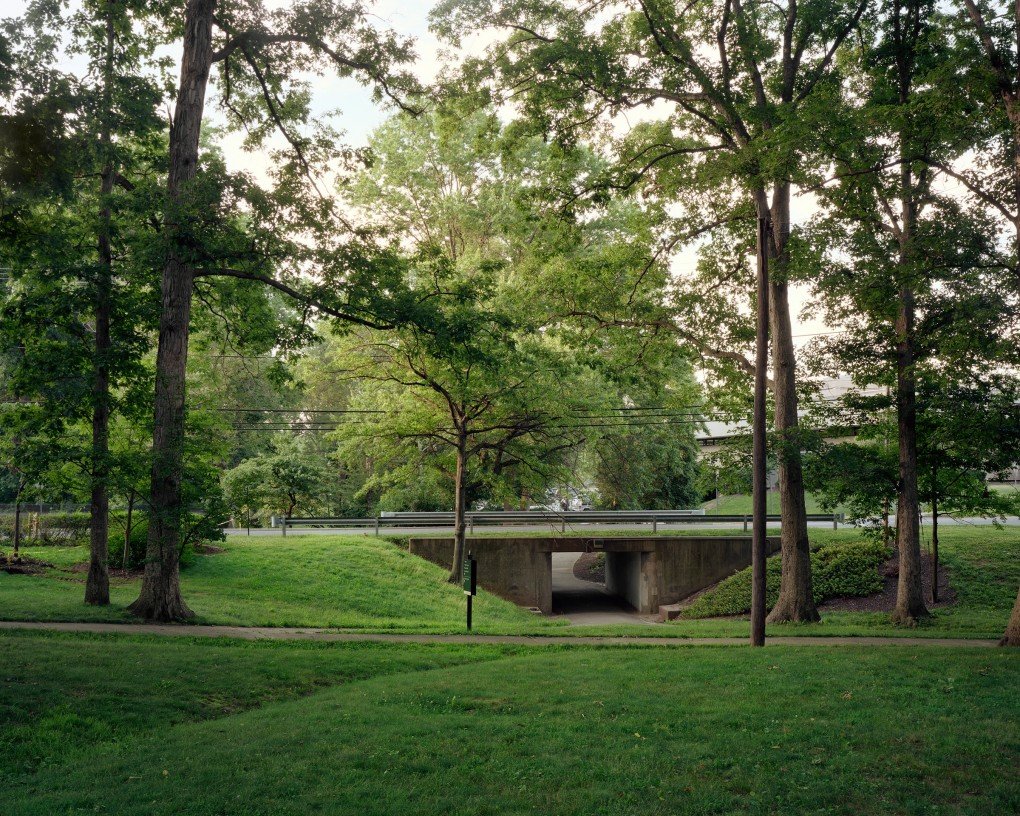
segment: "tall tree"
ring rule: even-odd
[[[595,123],[604,129],[627,111],[655,106],[666,111],[661,126],[643,128],[626,142],[620,184],[654,180],[653,195],[674,190],[674,204],[695,203],[683,216],[689,221],[667,243],[668,248],[750,216],[769,218],[770,317],[782,512],[783,581],[780,599],[771,612],[771,621],[818,620],[812,596],[803,479],[798,436],[797,378],[788,293],[791,190],[803,174],[799,147],[804,109],[812,106],[816,89],[836,80],[833,69],[836,52],[860,21],[868,0],[850,3],[825,1],[746,6],[739,0],[711,0],[679,5],[647,0],[621,4],[537,3],[532,0],[449,0],[436,11],[443,30],[452,36],[484,24],[514,31],[508,42],[497,45],[484,61],[499,70],[499,86],[514,98],[522,97],[530,115],[568,139]],[[738,361],[743,356],[716,346],[714,338],[692,337],[682,316],[676,327],[708,356]],[[468,67],[476,73],[488,70],[480,60]],[[705,186],[722,190],[705,202]],[[742,368],[749,372],[754,366],[744,358]]]
[[[978,0],[958,0],[961,33],[972,45],[975,58],[969,75],[982,115],[973,117],[966,136],[977,135],[977,161],[943,166],[945,172],[964,185],[975,203],[986,208],[1007,225],[1010,235],[1006,246],[1008,266],[1013,270],[1016,287],[1020,288],[1020,74],[1017,69],[1020,59],[1020,5]],[[1002,644],[1020,645],[1020,591]]]
[[[966,126],[960,129],[960,138],[975,148],[976,161],[940,162],[936,166],[963,186],[976,206],[984,208],[1007,225],[1009,262],[1020,284],[1020,76],[1017,69],[1020,38],[1020,5],[984,0],[958,0],[954,5],[959,9],[956,32],[962,43],[970,46],[964,75],[972,108]]]
[[[1018,590],[1018,594],[1003,636],[999,643],[1000,646],[1009,646],[1020,647],[1020,590]]]
[[[341,321],[385,326],[367,300],[392,313],[375,267],[355,245],[340,246],[335,236],[344,220],[321,195],[315,178],[324,168],[351,155],[337,144],[337,134],[322,125],[306,134],[300,124],[309,120],[310,94],[301,74],[327,70],[365,82],[393,101],[415,86],[412,79],[394,68],[411,57],[410,45],[373,26],[363,4],[319,0],[272,11],[262,3],[189,0],[184,8],[180,76],[170,136],[166,212],[163,227],[166,245],[156,370],[151,509],[147,562],[140,595],[130,609],[141,617],[163,620],[183,619],[192,615],[180,594],[178,566],[183,508],[181,484],[186,411],[185,383],[192,298],[196,275],[220,275],[256,281],[272,286]],[[279,134],[289,147],[280,155],[275,188],[270,194],[249,186],[246,203],[254,219],[266,227],[259,236],[203,234],[204,206],[221,191],[201,171],[200,145],[206,110],[206,96],[214,69],[219,67],[219,97],[231,126],[248,130],[247,146],[256,147],[272,134]],[[303,272],[307,265],[315,266],[320,278],[314,283]],[[306,250],[294,236],[302,233],[314,243]],[[290,273],[286,280],[279,274],[285,262]]]
[[[927,614],[921,586],[917,378],[925,367],[939,376],[965,379],[971,374],[1007,361],[1014,329],[1015,300],[989,236],[985,218],[939,190],[937,166],[951,164],[966,147],[958,137],[966,122],[966,109],[953,78],[959,63],[944,20],[929,3],[893,0],[883,6],[873,38],[865,39],[845,58],[858,66],[862,82],[831,99],[840,116],[819,121],[815,133],[826,160],[819,163],[829,177],[817,187],[823,207],[831,215],[817,235],[828,257],[815,273],[816,289],[830,324],[847,327],[846,334],[820,341],[861,386],[888,385],[894,397],[898,447],[897,544],[900,571],[895,619],[908,625]]]
[[[489,475],[529,470],[541,472],[546,485],[561,468],[560,454],[581,444],[594,423],[579,415],[584,408],[616,409],[620,401],[597,375],[604,370],[597,347],[622,351],[627,343],[609,342],[603,332],[597,342],[583,342],[574,307],[583,290],[601,279],[600,301],[645,305],[661,295],[665,270],[648,262],[648,226],[640,210],[625,202],[587,210],[583,218],[558,206],[558,193],[576,173],[598,164],[590,153],[553,146],[518,125],[503,126],[490,110],[471,110],[470,101],[456,100],[435,114],[415,120],[400,115],[379,130],[372,142],[376,160],[355,185],[355,199],[388,224],[413,258],[409,283],[431,315],[429,332],[413,326],[390,337],[365,336],[356,348],[350,374],[405,388],[406,394],[384,391],[375,397],[390,409],[367,425],[374,436],[431,443],[451,453],[457,535],[451,579],[459,573],[469,484],[485,477],[468,469],[483,463]],[[649,342],[640,338],[617,362]]]
[[[135,183],[154,171],[153,151],[163,127],[156,109],[161,97],[160,72],[151,59],[160,42],[145,4],[127,0],[89,0],[70,13],[60,4],[29,2],[22,18],[4,22],[15,45],[11,52],[23,81],[9,97],[2,119],[4,133],[14,136],[4,157],[4,260],[11,265],[17,286],[5,305],[5,329],[16,334],[22,348],[15,383],[19,394],[37,399],[63,423],[81,421],[91,424],[91,440],[81,461],[90,483],[90,560],[85,589],[86,604],[109,603],[108,554],[110,465],[109,420],[119,408],[116,388],[145,379],[140,361],[152,312],[144,307],[152,277],[139,270],[137,236],[147,232],[147,195],[136,194]],[[61,48],[85,58],[80,74],[56,67]],[[88,311],[78,307],[83,296],[91,302]]]

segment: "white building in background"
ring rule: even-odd
[[[733,437],[750,435],[751,431],[750,423],[744,421],[730,422],[709,421],[705,423],[705,430],[697,432],[696,437],[701,447],[701,456],[707,457],[718,451],[721,444]],[[885,393],[883,388],[876,386],[858,390],[852,383],[849,377],[826,379],[819,384],[819,395],[814,399],[833,402],[843,398],[849,391],[857,391],[862,394],[878,396]],[[799,413],[802,417],[806,412],[802,403]],[[852,435],[846,437],[847,440],[854,439]]]

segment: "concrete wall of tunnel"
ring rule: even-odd
[[[645,614],[654,613],[658,607],[658,584],[656,572],[656,553],[652,551],[622,551],[606,550],[605,555],[606,562],[605,577],[607,590],[623,598],[636,610]]]
[[[606,551],[606,589],[623,597],[642,614],[654,614],[662,604],[673,604],[751,564],[751,537],[700,536],[652,536],[637,538],[581,537],[469,538],[468,547],[478,562],[478,579],[482,587],[519,605],[538,608],[545,614],[552,613],[552,593],[551,552]],[[409,551],[447,569],[452,564],[453,540],[449,538],[414,538],[409,541]],[[779,552],[779,538],[769,538],[768,554]]]

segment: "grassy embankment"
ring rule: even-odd
[[[1020,653],[986,649],[862,648],[530,648],[191,641],[119,636],[14,635],[0,633],[0,767],[4,768],[3,813],[12,816],[89,813],[276,816],[315,813],[399,814],[555,813],[560,814],[985,814],[1018,812],[1020,791],[1015,771],[1020,749],[1016,703],[1020,696]]]
[[[724,495],[706,502],[701,505],[705,510],[707,515],[750,515],[752,511],[752,497],[748,494],[736,494],[732,495]],[[780,513],[780,499],[778,491],[768,491],[766,497],[767,514],[777,515]],[[821,508],[815,495],[808,492],[806,496],[806,511],[810,514],[827,513],[832,511]]]
[[[368,536],[233,537],[225,543],[225,552],[198,557],[182,574],[183,592],[201,624],[333,627],[373,631],[463,632],[464,598],[460,588],[445,583],[445,571],[413,556],[392,543]],[[1004,627],[1020,581],[1020,528],[945,527],[940,550],[959,600],[954,606],[936,611],[931,621],[915,630],[892,627],[883,613],[828,613],[820,624],[773,626],[768,631],[774,635],[900,635],[998,637]],[[68,569],[88,557],[84,548],[49,547],[27,548],[27,553],[60,566],[42,576],[0,575],[0,617],[10,620],[129,620],[125,607],[138,593],[138,579],[114,580],[111,606],[106,609],[83,606],[83,574]],[[475,621],[478,632],[516,634],[627,634],[689,636],[747,636],[746,619],[683,620],[663,626],[566,627],[564,622],[540,617],[484,592],[476,603]],[[814,542],[853,541],[860,535],[854,530],[810,530]],[[718,530],[690,534],[726,534]]]

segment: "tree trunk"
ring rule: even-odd
[[[938,603],[938,548],[939,544],[938,537],[938,503],[937,480],[937,469],[933,466],[932,473],[932,481],[933,485],[932,500],[932,541],[931,564],[931,601],[933,604]]]
[[[769,297],[775,401],[775,426],[778,439],[779,483],[781,511],[781,535],[782,569],[780,592],[776,603],[767,618],[768,622],[812,622],[820,619],[813,597],[804,482],[799,435],[798,400],[796,390],[796,358],[793,341],[786,273],[790,224],[789,209],[790,185],[777,186],[772,211],[758,212],[761,217],[771,216],[773,240],[769,242],[773,261],[770,265]],[[764,203],[764,193],[758,199]]]
[[[910,117],[905,115],[898,137],[901,212],[898,236],[898,313],[896,321],[896,402],[898,433],[899,486],[897,508],[897,543],[899,562],[897,600],[892,619],[899,624],[916,625],[918,619],[929,614],[924,606],[920,557],[919,501],[917,475],[915,334],[914,318],[915,298],[912,281],[915,274],[916,252],[915,246],[918,206],[912,170],[913,157],[909,147],[913,142]],[[899,104],[906,110],[911,98],[916,44],[901,26],[897,26],[896,59]]]
[[[181,526],[184,514],[181,489],[185,422],[185,377],[194,271],[175,252],[173,238],[180,230],[172,214],[167,223],[171,252],[163,271],[161,316],[156,366],[152,479],[152,490],[145,570],[140,596],[129,609],[142,618],[164,621],[187,619],[193,615],[180,596],[179,561]],[[189,0],[185,11],[184,38],[180,86],[171,133],[168,189],[171,205],[181,201],[184,187],[197,173],[198,152],[205,97],[212,60],[212,27],[216,0]]]
[[[770,222],[766,219],[758,219],[757,261],[756,345],[753,408],[753,473],[752,496],[753,511],[751,612],[750,641],[752,646],[760,647],[765,645],[767,583],[766,579],[767,529],[766,481],[767,475],[767,414],[766,410],[768,347],[768,243],[770,239]]]
[[[112,105],[113,60],[114,39],[113,0],[107,3],[105,71],[103,95],[103,129],[100,140],[105,159],[101,178],[98,244],[98,262],[94,308],[95,312],[94,363],[92,394],[92,439],[90,515],[90,560],[85,589],[85,604],[106,606],[110,603],[109,588],[109,501],[108,490],[109,468],[110,366],[111,345],[110,326],[112,306],[112,265],[110,197],[113,191],[114,169],[111,154],[112,141],[108,116]]]
[[[16,562],[20,560],[21,524],[21,501],[19,495],[15,502],[15,510],[13,536],[13,560]]]
[[[129,566],[129,552],[132,529],[132,521],[133,507],[135,500],[135,492],[133,489],[129,492],[125,532],[124,545],[124,549],[122,557],[122,569],[126,572]]]
[[[923,598],[921,570],[919,515],[920,511],[917,478],[916,393],[913,344],[914,322],[914,296],[911,288],[905,287],[900,290],[900,310],[897,322],[897,392],[896,396],[899,443],[899,494],[897,508],[897,542],[899,557],[899,573],[896,606],[892,616],[895,623],[916,625],[918,619],[928,614]]]
[[[1000,646],[1007,646],[1020,647],[1020,589],[1018,592],[1011,615],[1002,639],[998,642]]]
[[[448,579],[452,583],[458,583],[461,579],[461,569],[465,550],[466,528],[465,506],[466,496],[465,486],[466,482],[467,436],[466,431],[459,429],[456,455],[454,544],[453,561]]]

